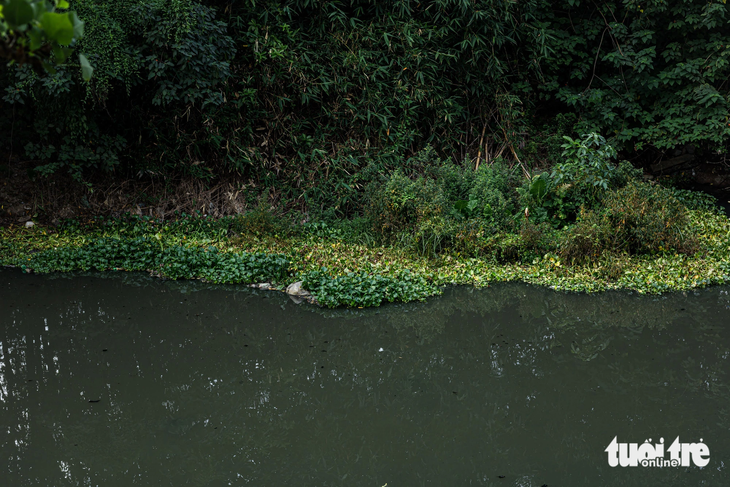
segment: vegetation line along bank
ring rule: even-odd
[[[67,219],[56,229],[38,226],[28,228],[8,227],[0,230],[0,264],[40,273],[99,270],[149,271],[158,276],[173,279],[203,279],[210,282],[251,284],[271,281],[279,290],[298,280],[322,306],[376,307],[384,302],[421,300],[440,293],[445,284],[484,286],[495,282],[520,280],[561,290],[590,292],[622,288],[648,294],[688,289],[730,282],[730,223],[706,195],[674,190],[630,179],[622,188],[604,190],[600,205],[579,207],[576,223],[535,222],[520,212],[504,211],[475,199],[457,199],[429,178],[401,181],[402,175],[395,174],[380,187],[373,190],[370,214],[357,219],[291,224],[291,215],[280,216],[263,207],[240,216],[216,219],[185,215],[166,221],[144,217],[98,218],[83,222]],[[524,182],[522,197],[543,199],[543,206],[531,206],[533,214],[540,214],[551,197],[550,175],[542,174]],[[510,171],[496,166],[467,174],[453,164],[438,167],[456,178],[472,178],[477,188],[491,171]],[[492,185],[485,196],[499,201]],[[442,173],[437,181],[453,181]]]
[[[293,1],[0,0],[0,56],[7,62],[0,71],[0,223],[0,263],[38,272],[85,270],[145,270],[166,278],[201,278],[212,282],[288,284],[298,280],[325,306],[374,306],[385,302],[424,299],[450,284],[486,285],[497,281],[518,280],[574,291],[625,289],[654,293],[728,282],[730,226],[710,196],[682,189],[695,168],[727,182],[730,135],[730,14],[725,1],[637,2],[633,1],[529,0],[524,2],[460,1]],[[177,197],[170,181],[185,181],[196,187],[231,186],[219,201],[192,199],[183,211],[197,216],[174,215],[160,203]],[[156,210],[155,219],[124,215],[123,210],[141,206]],[[20,220],[53,221],[62,216],[60,226],[16,227]]]

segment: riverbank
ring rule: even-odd
[[[66,220],[57,227],[36,225],[30,228],[13,226],[0,229],[0,264],[38,273],[82,271],[146,271],[165,279],[202,279],[209,282],[247,284],[270,283],[272,289],[285,290],[288,284],[300,281],[321,306],[375,307],[385,302],[422,300],[441,293],[446,285],[487,286],[495,282],[520,281],[561,291],[594,292],[617,289],[646,293],[685,290],[730,282],[730,221],[723,213],[704,210],[689,210],[689,216],[696,235],[697,250],[690,255],[671,252],[656,252],[646,255],[607,255],[582,263],[568,263],[556,253],[546,253],[527,261],[499,262],[493,258],[468,257],[452,251],[428,258],[396,245],[383,245],[358,241],[357,221],[347,221],[340,224],[308,223],[298,225],[295,231],[280,228],[270,222],[262,225],[262,216],[211,218],[183,216],[173,221],[134,216],[112,219]]]

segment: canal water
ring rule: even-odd
[[[233,286],[213,286],[197,282],[155,280],[139,274],[36,276],[2,269],[0,285],[0,486],[430,486],[730,486],[730,298],[727,286],[654,297],[615,292],[593,295],[566,294],[521,284],[496,285],[485,289],[454,288],[427,302],[361,310],[328,310],[293,303],[285,294]],[[678,436],[681,443],[705,443],[710,459],[706,466],[611,467],[606,449],[611,443],[664,443],[666,451]]]

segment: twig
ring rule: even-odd
[[[509,148],[510,148],[513,155],[519,164],[524,174],[528,180],[529,181],[531,181],[531,177],[529,173],[524,166],[524,165],[519,158],[516,153],[513,146],[510,143]]]
[[[478,154],[475,167],[475,171],[478,170],[480,162],[481,156],[484,137],[485,132],[487,124],[486,122],[485,122],[482,130],[480,139],[479,148]]]
[[[605,34],[609,27],[605,27],[603,31],[596,54],[594,61],[593,67],[592,76],[589,82],[589,84],[583,92],[584,93],[588,90],[589,90],[592,84],[593,79],[596,77],[596,71],[597,61],[601,50],[602,44]]]

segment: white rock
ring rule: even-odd
[[[35,226],[35,223],[32,221],[28,221],[25,223],[25,227],[27,228],[31,228]]]

